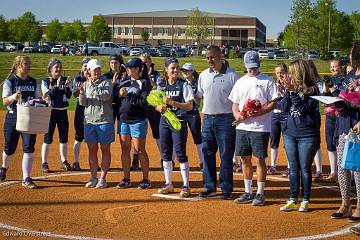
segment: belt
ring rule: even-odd
[[[231,116],[234,114],[230,113],[221,113],[219,114],[204,114],[204,116],[213,117],[213,118],[218,117],[228,116],[231,115]]]

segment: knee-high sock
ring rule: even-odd
[[[276,167],[276,162],[278,154],[278,148],[271,148],[270,157],[271,155],[271,166]]]
[[[64,162],[68,160],[68,143],[60,143],[59,148],[60,146],[60,153],[61,161]]]
[[[180,163],[180,169],[182,178],[184,183],[183,185],[187,187],[189,187],[189,163],[187,162],[183,163]]]
[[[160,139],[155,139],[156,144],[159,151],[160,152],[161,152],[160,145]]]
[[[322,174],[322,156],[320,148],[316,153],[315,157],[314,158],[316,166],[316,170],[317,172],[321,172]]]
[[[204,156],[203,155],[202,148],[202,144],[196,144],[197,151],[200,163],[203,163]]]
[[[8,169],[9,166],[10,156],[8,155],[3,151],[2,158],[2,167]]]
[[[337,152],[335,151],[328,151],[329,160],[330,164],[330,174],[334,174],[333,173],[337,174],[337,168],[336,170],[337,162]]]
[[[30,175],[32,167],[34,157],[34,153],[24,153],[23,156],[22,163],[23,179],[24,180],[28,177],[30,177]]]
[[[48,162],[48,156],[50,148],[50,144],[43,143],[42,146],[42,163]]]
[[[165,180],[166,184],[171,184],[172,182],[172,177],[173,165],[172,161],[163,161],[163,166],[164,170]]]
[[[234,164],[237,163],[236,156],[234,152],[233,158],[233,162]]]
[[[248,193],[252,194],[253,192],[252,184],[252,180],[250,180],[244,179],[245,192]]]
[[[79,162],[79,158],[81,147],[81,142],[80,142],[76,140],[74,142],[74,162]]]

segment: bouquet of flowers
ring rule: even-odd
[[[248,99],[245,103],[240,114],[243,118],[246,118],[254,114],[255,113],[259,112],[262,107],[261,102],[258,100]],[[237,120],[232,123],[232,126],[235,126],[239,124],[241,120]]]
[[[159,90],[152,90],[148,96],[147,97],[147,101],[151,106],[156,107],[160,105],[164,105],[163,96],[164,98],[165,94],[163,91]],[[181,127],[181,125],[180,121],[174,112],[172,112],[168,107],[167,110],[163,113],[162,114],[169,122],[170,124],[175,130],[180,131]]]
[[[341,98],[345,100],[355,106],[359,108],[360,108],[360,79],[352,79],[347,86],[345,90],[341,90],[339,96]]]

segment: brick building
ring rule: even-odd
[[[185,35],[185,31],[187,24],[187,17],[191,14],[191,10],[175,10],[173,11],[159,11],[136,13],[131,13],[104,15],[105,19],[112,31],[113,41],[129,45],[140,43],[144,43],[140,34],[142,30],[149,32],[149,38],[148,42],[154,46],[161,44],[194,44],[193,40]],[[236,46],[247,47],[248,41],[252,39],[255,43],[256,47],[264,47],[266,40],[266,26],[256,17],[241,16],[235,15],[204,12],[211,18],[213,23],[209,28],[210,37],[206,40],[208,44]]]

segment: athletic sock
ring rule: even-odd
[[[34,153],[23,153],[22,166],[23,176],[23,180],[24,180],[28,177],[30,177],[30,175],[32,167],[34,157]]]
[[[61,161],[64,162],[68,160],[68,143],[60,143],[59,148],[60,146],[60,153]]]
[[[180,163],[180,169],[182,178],[184,183],[183,185],[187,187],[189,187],[189,163],[187,162],[183,163]]]
[[[316,171],[322,173],[322,156],[320,148],[316,153],[315,157],[314,158],[316,166]]]
[[[335,151],[328,151],[329,160],[330,164],[330,173],[333,174],[333,173],[337,174],[337,167],[336,169],[337,163],[337,152]]]
[[[250,180],[244,179],[245,191],[247,193],[248,193],[252,194],[253,192],[252,184],[252,180]]]
[[[81,146],[81,142],[80,142],[76,140],[74,142],[74,162],[79,162],[79,158]]]
[[[172,177],[173,165],[172,161],[163,161],[163,165],[165,177],[165,183],[167,184],[171,184],[172,182]]]
[[[257,182],[257,188],[258,186],[257,190],[257,194],[265,195],[264,194],[264,192],[265,182]]]
[[[2,159],[2,167],[8,169],[9,166],[10,156],[11,155],[7,155],[3,150]]]
[[[276,167],[276,162],[278,154],[278,148],[271,148],[271,154],[270,152],[271,160],[271,166]]]
[[[48,162],[48,156],[50,148],[50,144],[43,143],[42,146],[42,163]]]
[[[233,163],[237,163],[236,156],[234,152],[233,159]]]
[[[204,156],[203,155],[202,148],[202,144],[196,144],[197,151],[200,163],[203,163]]]

